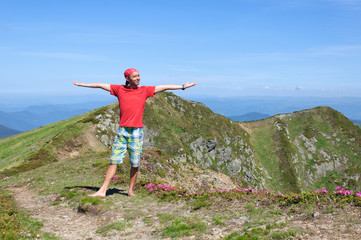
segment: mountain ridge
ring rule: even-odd
[[[130,197],[125,194],[129,177],[128,158],[118,168],[105,198],[92,198],[87,196],[98,189],[104,179],[104,174],[109,164],[110,149],[119,118],[117,104],[112,104],[81,115],[0,140],[0,218],[4,236],[9,239],[54,239],[59,236],[67,239],[82,238],[110,239],[157,239],[173,237],[211,239],[238,239],[243,237],[256,239],[323,238],[337,238],[358,239],[361,227],[358,220],[361,203],[361,192],[352,193],[342,188],[358,190],[360,171],[360,132],[354,124],[337,111],[325,106],[287,114],[281,114],[259,121],[240,123],[214,113],[203,104],[183,99],[170,93],[162,93],[147,101],[144,119],[145,129],[144,148],[136,188],[137,197]],[[340,226],[337,232],[334,226]]]
[[[352,188],[358,189],[360,179],[355,176],[361,172],[358,148],[360,144],[360,129],[340,113],[328,107],[320,107],[288,114],[280,114],[264,120],[246,123],[237,123],[221,115],[213,113],[208,107],[201,103],[183,99],[171,93],[163,93],[147,101],[144,116],[145,134],[144,149],[159,149],[168,156],[169,161],[175,161],[184,165],[191,164],[203,169],[209,169],[230,176],[235,184],[252,186],[256,188],[265,188],[280,192],[301,191],[307,188],[315,189],[322,186],[332,188],[339,184]],[[4,151],[0,165],[3,169],[20,163],[36,151],[47,146],[48,150],[59,157],[70,157],[92,150],[86,147],[89,136],[93,136],[109,150],[117,129],[118,115],[117,103],[115,103],[73,118],[23,134],[27,136],[34,135],[42,145],[29,147],[25,150]],[[0,145],[14,141],[16,137],[0,141]],[[47,133],[42,134],[45,139],[36,135],[36,133],[46,128]],[[333,167],[343,165],[351,167],[352,171]],[[67,135],[68,130],[73,128],[77,136]],[[57,124],[63,125],[59,133],[56,129]],[[57,153],[57,148],[62,149],[62,156]],[[20,156],[15,153],[20,151],[27,154]],[[81,132],[91,126],[92,131]],[[202,182],[199,178],[195,177],[195,182]],[[158,166],[160,172],[167,171]]]

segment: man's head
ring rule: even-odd
[[[125,69],[124,76],[126,79],[133,73],[136,72],[139,72],[137,70],[133,68],[130,68],[126,70]]]
[[[126,79],[126,87],[131,86],[129,87],[133,87],[131,88],[138,86],[140,82],[140,77],[139,73],[136,69],[132,68],[128,68],[124,73],[124,75]]]

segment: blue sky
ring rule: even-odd
[[[96,98],[111,98],[100,90],[79,88],[72,85],[73,80],[88,82],[102,82],[116,84],[124,84],[123,71],[132,66],[140,71],[143,85],[182,84],[187,81],[198,81],[198,86],[176,94],[189,98],[204,96],[226,97],[235,96],[278,96],[361,97],[361,0],[260,0],[190,1],[186,0],[162,1],[113,0],[95,1],[57,1],[1,0],[0,5],[0,82],[0,104],[15,96],[19,99],[61,97],[92,94]]]

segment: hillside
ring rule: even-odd
[[[275,116],[261,121],[238,123],[214,113],[203,104],[183,99],[171,93],[163,93],[147,101],[144,115],[145,133],[144,153],[135,198],[129,198],[124,195],[129,172],[129,164],[121,165],[105,199],[93,199],[86,196],[97,189],[103,180],[105,170],[108,164],[112,139],[117,128],[118,106],[114,104],[56,123],[0,140],[0,197],[0,206],[3,219],[8,219],[20,215],[17,225],[8,225],[6,221],[0,222],[5,230],[36,239],[41,225],[21,211],[10,208],[12,199],[22,208],[29,210],[37,221],[45,222],[41,230],[52,234],[43,233],[43,239],[54,239],[54,235],[70,240],[80,236],[85,238],[106,239],[108,235],[116,239],[167,239],[175,237],[186,240],[190,236],[202,239],[236,239],[245,234],[256,239],[285,239],[297,236],[303,239],[312,239],[319,236],[354,239],[361,233],[361,226],[357,219],[361,200],[354,194],[333,193],[337,186],[347,189],[360,191],[360,129],[338,112],[328,107],[321,107],[304,111]],[[333,230],[336,225],[341,227],[337,234]],[[13,229],[27,229],[26,234]],[[348,220],[345,224],[346,212]]]
[[[360,172],[361,168],[360,151],[360,129],[353,123],[339,112],[327,107],[320,107],[312,109],[288,114],[277,115],[269,119],[257,122],[247,123],[240,124],[249,131],[252,137],[251,140],[257,158],[265,168],[269,179],[268,184],[273,185],[272,189],[288,189],[292,191],[298,191],[313,188],[325,187],[331,189],[337,186],[346,186],[353,189],[360,189]],[[279,174],[282,170],[283,174]]]

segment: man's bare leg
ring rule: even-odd
[[[104,181],[103,185],[101,187],[96,193],[88,195],[88,196],[95,197],[104,197],[106,196],[106,192],[108,188],[110,183],[116,172],[117,168],[117,164],[110,164],[110,165],[108,168]]]
[[[128,196],[135,196],[134,192],[133,191],[134,185],[135,187],[135,182],[137,177],[138,171],[138,167],[131,167],[130,172],[130,181],[128,193]]]

